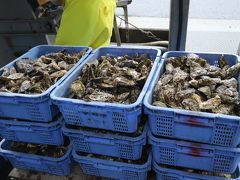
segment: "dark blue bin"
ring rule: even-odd
[[[48,157],[42,156],[23,153],[16,152],[9,150],[10,143],[11,141],[2,140],[0,144],[0,154],[5,158],[10,161],[14,168],[16,168],[30,170],[41,172],[45,172],[51,174],[62,176],[67,176],[70,172],[71,158],[70,160],[71,155],[71,151],[72,149],[70,145],[69,148],[63,157],[57,158]]]
[[[152,97],[155,86],[158,81],[160,77],[165,71],[165,64],[166,60],[162,60],[161,63],[162,63],[156,72],[153,78],[149,89],[144,99],[144,113],[148,115],[149,121],[149,125],[151,130],[154,135],[163,136],[173,138],[182,139],[199,142],[223,146],[235,147],[240,144],[240,117],[220,114],[216,114],[203,112],[197,112],[186,110],[181,109],[167,108],[152,106]],[[195,53],[205,59],[212,65],[217,64],[219,59],[222,54],[202,53]],[[177,57],[189,54],[187,52],[174,52],[169,51],[163,55],[163,59],[166,59],[170,57]],[[238,62],[238,57],[234,55],[228,54],[224,54],[225,58],[231,66]]]
[[[1,118],[0,119],[0,136],[7,140],[17,141],[24,142],[40,144],[55,145],[61,145],[64,143],[64,139],[61,128],[62,128],[63,120],[62,116],[59,116],[54,119],[54,121],[47,123],[34,122],[22,121],[18,121],[11,119],[12,120]]]
[[[151,168],[151,152],[148,156],[147,162],[143,164],[132,164],[120,162],[106,160],[95,158],[88,157],[84,156],[79,156],[73,149],[73,156],[74,160],[78,163],[84,174],[88,175],[105,177],[114,179],[131,180],[146,180],[147,178],[147,173]]]
[[[25,119],[31,121],[47,122],[51,121],[54,116],[59,112],[58,108],[54,105],[53,105],[49,96],[53,89],[58,85],[88,56],[91,51],[91,48],[85,47],[80,47],[58,46],[50,46],[44,45],[42,46],[38,46],[30,50],[25,54],[15,60],[4,67],[11,67],[15,66],[16,62],[24,58],[29,58],[33,60],[40,57],[40,56],[45,55],[51,53],[55,53],[60,51],[64,49],[71,53],[80,51],[87,48],[87,53],[83,56],[80,61],[73,66],[57,83],[53,85],[47,90],[41,94],[35,95],[22,94],[12,93],[0,92],[0,117],[4,117],[21,119]],[[0,71],[0,75],[2,73],[4,66]]]
[[[156,49],[133,48],[135,47],[127,48],[117,48],[109,47],[107,48],[100,48],[93,52],[93,54],[88,57],[68,78],[51,93],[51,97],[58,106],[60,110],[64,117],[64,119],[67,124],[90,127],[115,131],[122,132],[128,132],[130,133],[135,132],[142,113],[142,104],[143,98],[148,88],[152,78],[159,64],[159,60],[158,56],[162,53]],[[101,56],[111,55],[118,56],[127,55],[133,56],[137,53],[142,54],[148,53],[153,61],[154,59],[154,64],[145,84],[136,102],[128,105],[111,103],[92,102],[88,102],[81,100],[65,98],[69,93],[69,88],[73,81],[75,81],[81,72],[84,65],[88,62],[92,62]]]
[[[150,131],[148,133],[148,142],[152,147],[153,159],[159,164],[164,164],[174,166],[184,167],[194,169],[204,170],[213,172],[232,173],[235,171],[240,161],[240,148],[230,148],[212,145],[203,144],[191,142],[180,141],[158,138],[154,137]]]
[[[152,169],[156,172],[157,180],[238,180],[240,179],[239,174],[239,166],[236,170],[234,174],[236,174],[237,178],[231,179],[223,177],[220,177],[207,175],[192,173],[186,171],[173,169],[163,167],[159,166],[156,162],[153,162],[153,164]]]
[[[119,135],[99,133],[89,131],[81,130],[76,130],[67,128],[64,125],[63,129],[63,133],[67,136],[68,136],[70,140],[74,150],[77,151],[95,154],[97,154],[128,159],[135,160],[140,159],[142,155],[142,151],[143,147],[146,143],[148,127],[146,126],[142,134],[137,137],[129,137],[125,135]]]

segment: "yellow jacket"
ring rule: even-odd
[[[74,45],[89,46],[95,48],[102,46],[107,46],[110,44],[110,40],[112,33],[113,22],[114,14],[116,6],[116,0],[65,0],[64,10],[63,13],[59,30],[58,31],[56,39],[55,44],[60,45]]]

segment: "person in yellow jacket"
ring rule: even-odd
[[[95,49],[96,48],[102,46],[109,46],[112,33],[114,14],[116,6],[116,0],[64,0],[64,7],[61,21],[60,26],[58,30],[55,42],[56,45],[74,45],[89,46]],[[60,1],[56,0],[54,1]]]

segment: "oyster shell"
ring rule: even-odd
[[[72,54],[68,54],[66,50],[60,52],[46,55],[39,58],[35,60],[32,60],[27,58],[21,59],[15,63],[15,66],[10,68],[4,68],[2,73],[0,77],[0,89],[2,89],[2,92],[9,92],[29,94],[36,94],[41,93],[48,89],[52,85],[63,76],[64,76],[67,71],[85,54],[86,50],[80,51],[82,52]]]
[[[218,107],[221,103],[222,102],[220,97],[218,95],[213,98],[207,100],[207,101],[200,103],[200,109],[205,110],[210,110]]]
[[[153,94],[153,105],[156,106],[176,108],[181,108],[194,111],[198,111],[218,113],[234,115],[240,115],[240,99],[238,89],[237,79],[235,77],[240,70],[240,62],[230,67],[224,57],[225,56],[221,56],[218,62],[218,67],[213,65],[208,64],[206,60],[195,54],[188,54],[187,56],[179,57],[171,57],[166,60],[165,67],[166,71],[161,76],[155,87]]]
[[[78,80],[79,81],[75,81],[71,86],[70,89],[71,93],[74,93],[72,94],[80,98],[84,95],[86,89],[85,88],[84,83],[83,85],[82,81]]]
[[[206,95],[207,98],[211,98],[211,88],[208,86],[205,86],[198,88],[198,91],[202,92],[205,96]]]
[[[189,75],[185,72],[183,71],[178,67],[174,69],[173,72],[173,82],[176,83],[182,82],[186,80]]]
[[[153,63],[151,59],[146,55],[136,55],[133,57],[126,55],[117,57],[113,56],[103,56],[99,58],[91,63],[86,63],[83,68],[77,80],[72,84],[71,88],[80,80],[85,87],[84,94],[81,89],[81,96],[77,96],[77,94],[72,95],[72,93],[67,97],[72,98],[81,99],[87,101],[91,101],[108,102],[125,104],[134,103],[137,99],[140,93],[151,70]]]

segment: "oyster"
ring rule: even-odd
[[[223,68],[228,65],[228,64],[225,59],[223,54],[222,56],[221,54],[221,56],[218,62],[220,68]]]
[[[19,92],[22,93],[29,89],[31,86],[31,81],[27,80],[23,81],[23,82],[20,87]]]
[[[73,92],[73,95],[79,97],[80,98],[84,95],[85,91],[85,87],[83,83],[81,83],[83,82],[79,80],[77,81],[76,81],[71,85],[70,90],[72,94]]]
[[[67,97],[71,98],[80,99],[87,101],[91,101],[108,102],[125,104],[134,103],[137,99],[140,93],[151,70],[153,63],[148,55],[136,55],[133,57],[127,55],[118,57],[112,56],[101,56],[96,60],[90,63],[86,63],[83,68],[77,79],[72,84],[70,88],[71,94]],[[77,95],[77,91],[80,91],[80,95],[81,96]],[[82,83],[82,85],[79,84],[79,79]],[[77,89],[75,93],[73,93],[75,88]],[[85,86],[85,89],[81,87]]]
[[[11,92],[16,93],[33,94],[37,94],[41,93],[45,91],[58,80],[65,75],[68,70],[85,54],[86,50],[84,50],[78,53],[69,54],[66,50],[63,51],[42,56],[35,60],[33,60],[26,58],[21,59],[15,63],[15,66],[8,68],[4,68],[2,73],[0,77],[0,82],[1,80],[0,86],[1,92]]]
[[[125,70],[126,75],[130,77],[134,80],[138,80],[140,78],[141,74],[142,73],[137,72],[135,69],[129,68],[123,68],[124,72]]]
[[[218,107],[221,103],[221,99],[218,95],[213,98],[207,100],[207,101],[200,103],[200,109],[205,110],[210,110]]]
[[[180,101],[184,99],[184,98],[188,98],[189,97],[194,93],[196,92],[196,90],[192,88],[190,88],[185,90],[179,91],[175,94],[175,97],[176,101]]]
[[[207,74],[207,70],[198,63],[194,61],[192,61],[190,65],[190,76],[193,80],[194,79],[197,77],[202,76]]]
[[[173,75],[171,74],[163,74],[161,79],[159,81],[159,86],[165,85],[172,82],[173,78]]]
[[[223,114],[229,115],[233,115],[234,109],[234,105],[232,104],[221,104],[217,107],[212,109],[213,114],[214,113]]]
[[[220,96],[223,102],[228,103],[233,103],[238,101],[239,99],[239,94],[236,88],[231,87],[229,88],[225,86],[222,85],[220,86],[216,89],[216,93]]]
[[[168,73],[172,73],[174,69],[174,66],[170,63],[166,63],[166,72]]]
[[[59,61],[61,62],[57,62],[59,63],[57,64],[59,68],[60,68],[64,70],[69,70],[68,66],[69,68],[69,65],[64,61]]]
[[[69,144],[70,143],[66,141],[64,145],[60,146],[54,146],[46,145],[34,144],[19,142],[12,141],[10,144],[10,150],[17,152],[31,154],[42,156],[46,156],[54,158],[59,158],[63,156],[66,152],[68,148]]]
[[[153,103],[153,107],[154,106],[166,107],[168,106],[164,103],[160,101],[156,101]]]
[[[95,91],[90,95],[88,96],[89,100],[93,101],[106,102],[111,102],[115,100],[115,96],[109,93],[99,91]]]
[[[65,70],[61,70],[56,72],[55,72],[50,75],[51,81],[52,79],[54,83],[55,82],[58,80],[68,72]]]
[[[176,83],[182,82],[186,80],[188,76],[189,75],[178,67],[174,69],[173,72],[173,82]]]
[[[32,65],[32,61],[28,59],[24,59],[17,61],[16,64],[18,72],[25,73],[29,73],[33,71],[34,70],[34,66]]]
[[[226,79],[229,78],[230,78],[236,75],[240,70],[240,63],[238,63],[234,65],[231,67],[223,69],[226,70],[222,72],[222,78]]]
[[[200,111],[199,105],[197,101],[195,99],[191,98],[187,98],[182,101],[182,106],[183,104],[184,109],[189,110],[196,111]]]
[[[237,88],[237,80],[235,78],[231,78],[231,79],[222,80],[221,83],[223,85],[227,87]]]
[[[113,81],[113,85],[116,87],[119,86],[135,86],[136,84],[133,80],[129,80],[129,79],[122,76],[117,77],[115,78],[114,76],[112,83]]]
[[[190,85],[196,88],[203,86],[209,86],[219,84],[221,83],[221,78],[212,78],[208,76],[201,76],[201,78],[197,80],[195,79],[193,79],[189,81]]]
[[[207,98],[211,98],[211,88],[208,86],[205,86],[198,88],[198,91],[202,92],[205,96],[206,95]]]
[[[130,92],[130,96],[129,99],[130,103],[132,103],[136,102],[136,101],[138,97],[141,92],[141,89],[139,88],[134,88],[136,89],[132,89]]]
[[[165,68],[165,72],[161,76],[155,87],[153,94],[153,105],[163,107],[181,108],[194,111],[198,111],[218,113],[234,115],[240,115],[240,99],[238,89],[238,82],[235,76],[240,72],[240,63],[230,66],[225,59],[223,55],[220,58],[218,62],[218,66],[208,64],[206,60],[195,54],[188,54],[187,56],[179,57],[171,57],[166,59]]]
[[[139,65],[138,64],[136,61],[130,60],[124,60],[124,61],[117,63],[117,66],[121,67],[119,68],[127,67],[131,68],[135,68]]]
[[[210,77],[216,78],[221,77],[221,69],[218,67],[211,65],[210,65],[206,67],[207,72],[206,75]]]
[[[9,76],[10,74],[10,69],[8,68],[3,68],[3,71],[1,76]]]

